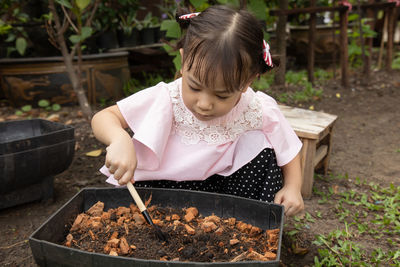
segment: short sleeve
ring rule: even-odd
[[[289,123],[280,110],[275,100],[271,97],[261,92],[257,92],[256,95],[260,100],[262,107],[263,115],[263,119],[262,130],[275,152],[277,158],[277,162],[280,167],[288,163],[299,153],[302,146],[302,143]]]
[[[135,146],[136,153],[138,156],[138,168],[143,169],[154,170],[159,167],[171,131],[172,123],[172,105],[167,84],[160,83],[155,86],[142,90],[116,103],[121,113],[134,134],[133,139]]]

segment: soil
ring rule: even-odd
[[[268,261],[276,259],[279,241],[279,229],[271,229],[263,231],[259,228],[232,218],[221,218],[214,215],[203,217],[198,211],[196,207],[191,207],[179,209],[154,206],[147,207],[147,211],[156,226],[152,227],[148,224],[136,205],[132,204],[128,207],[120,207],[104,211],[104,203],[99,201],[86,212],[78,215],[75,219],[62,245],[91,252],[103,253],[115,256],[121,256],[152,260],[198,262],[232,262],[256,260],[261,261]]]
[[[333,144],[330,160],[329,174],[314,181],[314,189],[325,192],[330,188],[337,190],[366,190],[360,185],[355,185],[354,180],[358,177],[367,182],[373,182],[387,187],[392,183],[399,186],[400,168],[400,133],[400,115],[399,111],[400,97],[400,71],[389,72],[375,71],[368,80],[362,74],[350,73],[350,89],[341,88],[339,80],[331,80],[320,85],[323,90],[321,99],[306,103],[301,103],[302,107],[326,112],[338,115],[338,119],[334,127]],[[54,197],[50,200],[33,202],[6,209],[0,211],[0,266],[36,266],[27,240],[32,232],[36,229],[53,213],[82,188],[90,186],[109,187],[98,170],[104,164],[105,146],[96,141],[91,132],[90,126],[80,115],[78,107],[63,107],[59,114],[59,120],[64,123],[69,123],[74,126],[77,145],[73,162],[67,170],[55,176],[54,187]],[[309,199],[305,200],[305,211],[312,215],[315,221],[309,224],[309,228],[301,232],[294,245],[288,235],[295,222],[292,218],[285,218],[284,239],[281,256],[282,266],[313,266],[314,258],[318,253],[316,245],[312,244],[316,234],[327,234],[343,225],[335,214],[334,203],[319,204],[320,197],[315,194]],[[0,110],[0,119],[13,119],[14,109],[4,103]],[[375,247],[384,249],[390,247],[385,238],[373,239]],[[371,239],[360,238],[356,241],[370,249]],[[99,157],[89,157],[86,153],[97,149],[103,149]],[[357,207],[351,206],[349,212],[356,212]],[[293,102],[288,104],[298,106],[301,104]],[[328,179],[339,176],[344,178],[338,179]]]

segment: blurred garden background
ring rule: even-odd
[[[36,266],[28,242],[29,235],[79,190],[87,186],[108,187],[98,170],[104,162],[105,147],[95,140],[90,128],[89,120],[96,111],[113,104],[122,98],[163,81],[168,82],[174,80],[180,68],[180,57],[174,46],[182,34],[175,20],[175,10],[182,5],[197,13],[214,4],[229,4],[252,11],[264,26],[265,39],[270,43],[272,54],[280,58],[280,67],[262,76],[252,84],[252,88],[266,92],[283,105],[338,115],[333,130],[332,145],[328,173],[316,174],[311,197],[305,200],[306,209],[303,215],[285,219],[281,259],[281,266],[400,266],[400,111],[400,52],[399,1],[356,0],[344,1],[329,0],[279,1],[253,0],[244,1],[224,0],[185,0],[180,1],[162,0],[1,0],[0,5],[0,122],[39,118],[75,127],[75,155],[69,168],[54,178],[54,196],[49,200],[32,202],[0,210],[0,266]]]

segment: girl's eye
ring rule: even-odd
[[[196,88],[190,87],[189,87],[191,90],[195,92],[199,92],[201,90]]]
[[[230,97],[228,96],[221,96],[217,95],[218,98],[224,100],[224,99],[228,99]]]

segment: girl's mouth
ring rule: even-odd
[[[199,119],[200,120],[205,121],[210,120],[214,117],[211,115],[205,115],[195,112],[194,113],[195,117]]]

